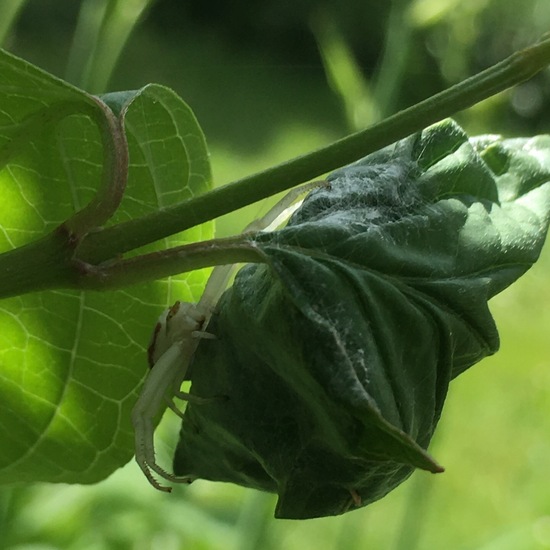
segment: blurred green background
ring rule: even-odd
[[[265,0],[261,2],[177,0],[1,0],[0,5],[0,41],[6,49],[94,93],[137,88],[151,81],[171,86],[193,107],[210,145],[216,186],[332,141],[415,102],[498,61],[550,31],[550,2],[546,0],[341,0]],[[384,500],[346,516],[300,522],[272,519],[275,497],[227,485],[200,481],[166,495],[152,490],[133,462],[96,486],[41,485],[0,489],[0,549],[126,549],[283,550],[375,549],[524,550],[550,548],[550,376],[548,328],[550,324],[548,269],[550,265],[550,246],[546,248],[539,264],[491,305],[503,338],[500,352],[454,381],[431,451],[447,472],[434,476],[420,471]],[[550,75],[547,70],[529,82],[456,116],[468,132],[527,136],[548,131],[550,119]],[[255,205],[219,221],[218,235],[238,232],[246,219],[257,216],[264,207]],[[178,428],[178,420],[167,416],[160,429],[160,460],[169,461]]]

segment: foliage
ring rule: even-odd
[[[245,237],[188,246],[181,244],[204,236],[200,223],[319,175],[393,141],[461,106],[536,73],[547,61],[550,42],[542,42],[468,81],[372,127],[314,152],[221,189],[206,193],[211,180],[208,154],[202,133],[191,111],[172,91],[152,84],[139,91],[109,94],[99,100],[8,54],[0,54],[0,68],[4,77],[0,90],[3,109],[1,152],[4,165],[2,176],[6,191],[3,253],[0,257],[0,292],[5,297],[41,290],[54,291],[15,297],[3,303],[4,370],[2,380],[7,396],[2,404],[4,448],[1,465],[3,479],[93,482],[103,478],[130,458],[132,447],[128,412],[141,377],[127,368],[128,362],[138,364],[147,338],[146,327],[153,310],[171,298],[163,283],[154,283],[150,289],[125,289],[118,300],[105,294],[85,294],[86,289],[108,290],[208,266],[241,261],[265,261],[257,246]],[[157,252],[140,248],[166,237],[168,249]],[[44,356],[55,365],[43,375]],[[171,237],[179,231],[197,226],[192,233]],[[45,184],[54,192],[43,193]],[[187,297],[184,289],[177,297]]]
[[[137,92],[104,97],[111,105],[121,107],[131,159],[128,188],[118,191],[117,165],[111,166],[109,155],[115,146],[108,140],[113,135],[102,126],[102,116],[108,108],[84,93],[7,54],[2,54],[0,70],[3,76],[0,86],[3,168],[0,175],[3,194],[2,209],[2,249],[20,251],[30,259],[27,264],[21,255],[20,275],[11,274],[12,279],[33,281],[38,289],[50,279],[64,276],[57,270],[62,264],[52,243],[62,227],[73,233],[70,238],[78,244],[82,236],[107,222],[120,223],[205,192],[211,184],[204,138],[190,110],[174,93],[160,86],[148,86]],[[137,388],[146,371],[144,348],[151,333],[151,322],[166,303],[178,297],[196,300],[205,274],[192,274],[108,294],[63,289],[17,296],[1,302],[2,361],[0,439],[4,442],[0,459],[1,482],[40,480],[91,483],[102,479],[132,458],[133,438],[129,417]],[[204,225],[160,242],[156,247],[182,244],[211,236],[211,225]],[[40,254],[52,249],[54,256],[49,265]]]
[[[503,351],[454,383],[432,450],[448,469],[444,476],[415,475],[411,482],[361,513],[311,522],[268,521],[273,501],[265,496],[227,484],[197,483],[176,493],[176,498],[151,493],[132,463],[104,482],[90,487],[34,484],[0,490],[0,546],[44,548],[284,548],[288,550],[313,545],[320,549],[377,547],[392,548],[546,548],[550,542],[546,513],[549,503],[544,481],[544,464],[550,450],[546,437],[550,383],[545,353],[548,291],[544,271],[549,265],[547,250],[538,266],[490,304],[503,338]],[[190,102],[209,138],[213,167],[218,180],[229,181],[337,138],[344,130],[341,113],[324,82],[314,47],[304,48],[308,18],[300,16],[299,24],[287,26],[288,12],[275,19],[267,3],[268,20],[255,16],[256,42],[242,26],[243,17],[223,18],[223,31],[230,29],[246,47],[240,49],[212,29],[212,9],[203,21],[189,16],[187,3],[158,2],[149,19],[134,36],[111,78],[111,89],[137,89],[149,80],[170,84]],[[399,23],[392,34],[386,32],[384,18],[374,18],[369,1],[362,4],[365,13],[353,15],[341,1],[328,16],[338,23],[346,40],[351,39],[366,77],[387,70],[395,88],[389,92],[394,110],[473,73],[536,39],[548,26],[549,8],[544,0],[500,2],[418,1],[405,2],[416,10],[408,63],[382,53],[403,51]],[[79,77],[64,71],[77,12],[82,2],[28,3],[16,28],[8,11],[26,4],[21,0],[2,2],[1,28],[7,48],[80,85]],[[546,129],[546,73],[535,80],[458,115],[472,134],[489,131],[530,136]],[[253,206],[219,222],[218,233],[235,233],[250,216],[258,216],[258,207]],[[97,37],[87,34],[88,43],[73,41],[73,67],[82,68],[98,62],[85,58]],[[87,4],[102,9],[116,0],[90,0]],[[171,440],[177,426],[167,423],[161,433]],[[295,4],[277,4],[277,10],[297,13]],[[352,33],[344,20],[348,17],[353,23]],[[96,83],[88,83],[89,89],[97,92]],[[282,34],[291,26],[295,35]],[[297,57],[306,50],[310,58]],[[409,26],[410,16],[400,22]]]
[[[329,176],[329,188],[312,192],[284,230],[260,236],[254,241],[267,258],[266,265],[252,265],[242,270],[220,305],[218,317],[210,326],[219,339],[202,345],[194,357],[191,392],[212,402],[187,405],[174,471],[181,475],[233,482],[278,493],[277,517],[296,519],[338,514],[381,498],[418,468],[436,472],[442,469],[425,452],[442,410],[450,380],[498,349],[498,334],[486,302],[517,279],[537,260],[546,235],[550,213],[550,138],[503,140],[491,136],[469,140],[456,124],[446,121]]]

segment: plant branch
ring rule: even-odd
[[[205,241],[177,247],[110,263],[101,264],[97,266],[80,262],[76,262],[79,274],[78,279],[74,281],[75,286],[81,289],[102,290],[113,290],[144,282],[211,266],[253,262],[257,263],[266,261],[262,252],[253,242],[249,234],[235,237]]]
[[[125,134],[121,122],[105,104],[89,95],[89,104],[78,102],[63,102],[43,109],[34,114],[14,128],[12,138],[0,151],[0,166],[6,163],[25,144],[30,140],[30,136],[40,128],[47,125],[54,125],[68,116],[77,115],[89,116],[98,126],[103,144],[103,167],[101,184],[95,196],[86,206],[60,225],[54,231],[31,243],[0,254],[0,298],[51,288],[74,287],[80,275],[73,261],[74,251],[80,239],[109,220],[120,204],[125,188],[128,165],[128,154]]]
[[[94,264],[192,227],[273,195],[357,160],[372,152],[390,144],[510,87],[528,79],[550,63],[550,39],[546,39],[530,47],[515,53],[500,63],[458,84],[388,118],[370,127],[308,154],[296,158],[274,167],[213,190],[203,195],[161,210],[147,216],[117,225],[89,235],[78,250],[78,257],[83,261]]]
[[[71,260],[74,250],[70,245],[71,236],[62,225],[53,232],[39,239],[28,244],[0,254],[0,299],[27,293],[55,288],[64,288],[75,287],[76,274],[73,262]]]

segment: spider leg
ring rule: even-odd
[[[261,231],[270,231],[274,230],[291,216],[293,212],[301,206],[303,200],[298,201],[299,197],[318,187],[325,187],[329,185],[326,180],[317,180],[292,189],[285,194],[264,216],[252,222],[244,228],[243,233],[251,233]]]
[[[203,331],[194,331],[190,334],[195,338],[204,339],[215,339],[217,338],[214,334]]]
[[[183,341],[179,341],[173,344],[159,359],[151,370],[144,384],[140,395],[132,411],[132,420],[135,436],[135,458],[140,468],[153,486],[162,491],[170,492],[171,488],[160,484],[154,477],[152,471],[163,478],[175,482],[190,482],[189,478],[179,478],[169,473],[158,465],[156,461],[154,446],[154,430],[153,419],[160,409],[169,389],[173,387],[174,381],[181,376],[182,355],[185,356],[184,349],[192,347],[186,351],[193,353],[196,346],[190,337]]]
[[[154,434],[154,427],[150,417],[141,417],[139,421],[133,425],[136,433],[136,461],[149,482],[158,490],[171,493],[172,487],[160,484],[152,473],[155,473],[165,479],[175,482],[191,482],[186,478],[177,478],[160,467],[156,462],[154,451],[154,441],[148,441],[148,434]],[[140,438],[138,434],[143,434],[146,439]]]
[[[172,400],[174,397],[184,401],[199,404],[204,404],[216,398],[203,398],[180,390],[182,376],[179,376],[174,388],[172,397],[166,397],[166,402],[169,408],[178,416],[183,419],[183,413]],[[198,339],[216,339],[216,336],[210,333],[203,331],[191,331],[191,337]],[[198,340],[196,345],[198,345]]]
[[[173,393],[173,397],[188,402],[198,404],[204,404],[213,401],[217,397],[210,397],[204,398],[185,392],[176,389]],[[178,416],[183,419],[184,417],[184,412],[178,408],[178,406],[170,399],[166,397],[166,402],[168,407]]]

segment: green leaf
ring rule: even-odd
[[[195,273],[108,293],[69,291],[47,291],[0,301],[0,482],[47,481],[88,483],[100,481],[133,456],[133,434],[129,415],[147,368],[145,349],[159,313],[175,299],[196,300],[201,293],[205,272]],[[6,251],[38,239],[72,216],[94,198],[102,180],[103,144],[93,112],[102,112],[95,99],[3,52],[0,56],[0,151],[4,152],[0,181],[2,200],[0,206],[0,248]],[[212,186],[207,150],[202,132],[189,108],[170,90],[152,84],[140,90],[119,95],[120,115],[124,117],[130,153],[129,181],[125,195],[110,223],[128,220],[207,191]],[[206,224],[150,246],[149,251],[212,237],[212,224]],[[70,116],[52,116],[70,103]],[[108,96],[104,99],[114,106],[116,97]]]
[[[207,404],[188,403],[174,464],[176,474],[231,482],[278,493],[277,518],[304,518],[333,515],[376,501],[405,480],[416,467],[438,473],[441,469],[426,451],[441,413],[450,380],[499,348],[498,333],[486,302],[517,279],[537,260],[548,229],[550,206],[550,137],[506,140],[493,136],[470,139],[453,121],[445,121],[330,175],[330,188],[313,191],[283,230],[254,239],[267,258],[267,264],[244,267],[224,297],[208,329],[218,337],[200,345],[193,364],[191,394],[214,398]]]
[[[108,94],[101,97],[116,113],[119,109],[124,119],[131,156],[130,163],[129,188],[123,199],[121,207],[111,220],[113,224],[144,216],[159,209],[181,202],[203,193],[211,187],[211,176],[208,150],[201,130],[190,108],[171,90],[161,85],[149,84],[140,90],[131,92],[121,92]],[[181,238],[177,237],[172,246],[181,243]]]
[[[89,181],[87,186],[74,184],[70,179],[81,175],[70,173],[71,167],[63,165],[68,156],[62,154],[61,150],[74,139],[82,151],[80,164],[84,166],[94,154],[101,159],[99,138],[97,124],[90,118],[90,114],[99,112],[100,108],[92,97],[0,49],[0,164],[3,168],[0,173],[0,183],[3,199],[0,203],[0,217],[2,228],[0,235],[0,251],[8,250],[32,241],[50,231],[74,212],[90,201],[94,194],[94,186],[98,187],[100,175],[93,173],[96,179]],[[76,195],[70,194],[73,188]],[[65,171],[70,172],[66,178]]]

